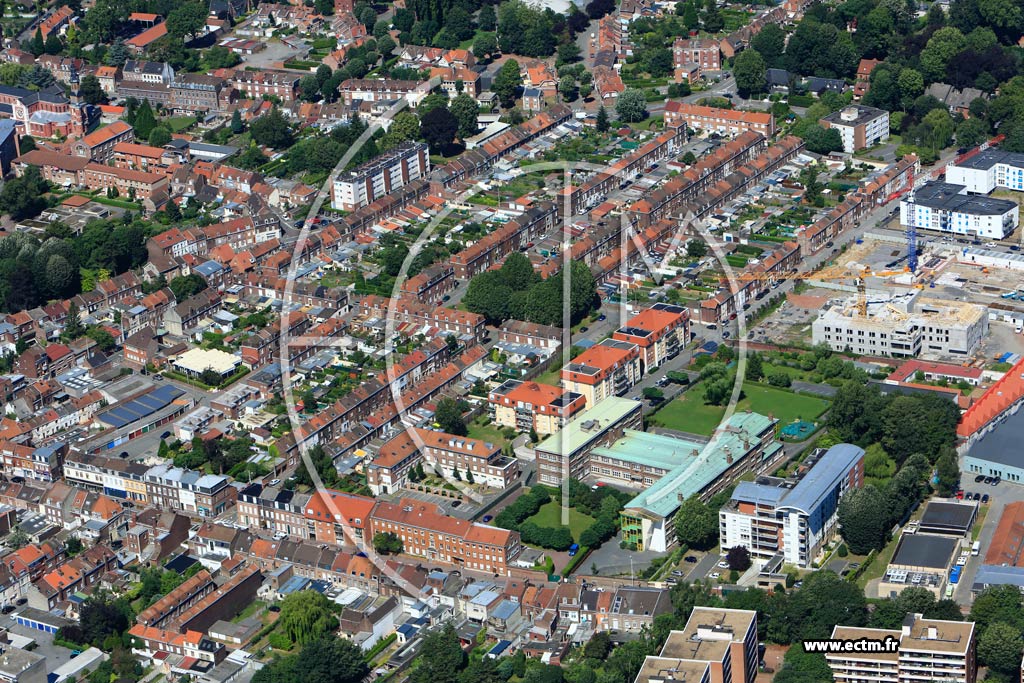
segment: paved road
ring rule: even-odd
[[[979,555],[970,557],[954,593],[954,600],[962,605],[970,605],[973,601],[971,590],[978,568],[984,561],[984,557],[990,545],[1000,517],[1006,504],[1018,501],[1024,496],[1024,487],[1003,481],[997,487],[974,482],[975,474],[962,471],[961,486],[966,492],[986,494],[990,496],[989,509],[978,538],[981,544],[981,551]]]

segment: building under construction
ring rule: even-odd
[[[917,291],[890,297],[882,301],[868,300],[859,304],[855,297],[840,303],[835,303],[824,309],[812,326],[813,342],[826,344],[836,351],[848,350],[862,355],[903,357],[932,356],[968,357],[988,333],[988,318],[986,306],[960,302],[949,302],[920,296],[921,292]]]

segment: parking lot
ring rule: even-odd
[[[402,499],[410,499],[436,505],[442,508],[448,515],[464,519],[469,519],[473,518],[480,506],[474,503],[425,492],[404,489],[399,493],[389,497],[394,503]]]

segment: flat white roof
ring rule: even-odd
[[[241,361],[238,357],[223,351],[215,349],[201,349],[197,348],[188,350],[173,362],[178,367],[196,373],[201,373],[206,370],[213,370],[223,375],[231,372],[240,365]]]

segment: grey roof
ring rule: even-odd
[[[904,534],[901,538],[890,565],[902,566],[923,567],[943,571],[948,567],[951,558],[960,543],[956,538],[920,533],[914,534]]]
[[[958,535],[964,535],[971,528],[977,512],[977,506],[973,504],[954,502],[933,501],[928,504],[920,522],[920,530],[932,533],[952,533]]]
[[[1024,587],[1024,567],[988,565],[983,564],[978,568],[972,589],[979,590],[992,585],[1014,585],[1020,587]]]
[[[775,506],[787,495],[788,489],[778,486],[745,481],[741,481],[737,485],[732,495],[732,500],[753,502]]]
[[[847,475],[852,467],[864,454],[864,450],[852,444],[837,444],[829,449],[811,468],[808,472],[786,496],[783,502],[784,507],[796,509],[810,514],[829,493],[833,491],[841,478]]]
[[[1024,167],[1024,153],[1010,152],[1004,151],[997,149],[987,149],[974,156],[955,164],[959,167],[982,170],[986,170],[1000,163],[1009,165],[1020,168]]]
[[[1024,468],[1024,452],[1020,448],[1020,444],[1024,442],[1024,413],[1019,412],[1004,419],[972,446],[968,452],[970,457],[991,462],[1010,467]]]
[[[786,69],[769,68],[766,73],[766,81],[768,86],[788,86],[793,76]]]
[[[998,216],[1006,214],[1018,206],[1016,202],[992,197],[964,194],[966,186],[952,183],[940,182],[928,182],[914,192],[914,203],[926,207],[965,214]]]
[[[829,114],[821,119],[833,124],[848,127],[864,124],[888,113],[884,110],[857,104],[852,104],[846,106],[839,110]],[[855,109],[857,115],[855,119],[847,120],[843,118],[843,113],[851,109]]]

